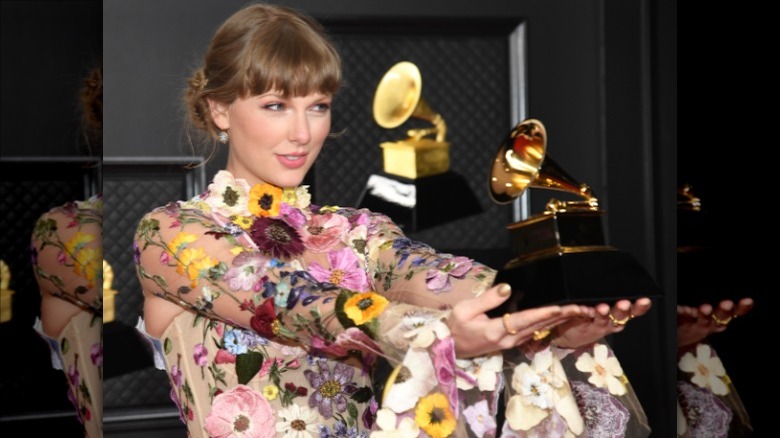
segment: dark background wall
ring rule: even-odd
[[[593,187],[607,213],[609,242],[636,257],[664,288],[665,297],[657,299],[650,315],[632,322],[627,331],[611,340],[646,410],[657,436],[671,436],[675,419],[674,346],[676,288],[674,247],[676,238],[674,197],[676,165],[676,1],[498,1],[492,2],[442,1],[417,2],[401,0],[378,3],[355,1],[329,2],[305,1],[283,2],[311,13],[344,41],[344,23],[374,23],[381,25],[407,23],[408,35],[424,33],[424,26],[460,27],[464,35],[473,37],[484,31],[490,37],[501,34],[484,23],[524,22],[527,27],[527,93],[528,115],[544,121],[549,135],[548,153],[570,174]],[[106,158],[192,155],[183,130],[179,95],[191,71],[199,65],[200,57],[218,24],[245,3],[240,1],[143,1],[104,1],[104,35],[106,118],[104,135]],[[506,73],[490,72],[491,62],[482,60],[486,74],[466,87],[452,88],[450,94],[466,95],[466,105],[446,109],[449,113],[473,111],[481,91],[493,97],[494,83],[507,80]],[[483,143],[465,142],[468,133],[452,132],[453,148],[493,148],[517,120],[501,119],[496,130],[483,133]],[[382,163],[377,143],[389,137],[381,132],[356,153],[369,157],[370,163]],[[508,222],[508,207],[492,207],[483,219],[491,224]],[[437,246],[458,249],[459,235],[455,232],[433,236]],[[489,118],[491,113],[475,111],[469,115],[474,120]],[[370,114],[370,106],[342,110]],[[532,197],[543,202],[552,195],[532,193]],[[457,40],[458,34],[447,34],[445,44]],[[350,184],[360,186],[365,180],[356,177]],[[221,165],[217,162],[210,167],[210,174]],[[387,67],[398,60],[387,59]],[[317,192],[320,197],[337,196]],[[336,200],[346,206],[349,200]]]

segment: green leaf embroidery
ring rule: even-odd
[[[69,342],[67,338],[63,338],[61,342],[61,346],[62,354],[64,355],[68,353],[69,347]]]
[[[342,289],[338,296],[336,300],[335,307],[336,316],[341,324],[345,329],[356,326],[354,322],[348,317],[344,311],[345,304],[347,300],[355,294],[348,291]]]
[[[170,339],[171,338],[165,338],[164,343],[164,351],[166,355],[171,353],[172,349],[172,343]]]
[[[373,390],[368,386],[363,386],[353,393],[350,397],[353,400],[359,403],[364,403],[368,402],[373,395]]]
[[[239,384],[246,384],[258,373],[262,366],[263,362],[263,357],[261,353],[253,351],[249,351],[249,352],[237,355],[236,358],[236,371]]]
[[[354,403],[350,402],[349,402],[347,406],[348,413],[351,419],[356,419],[358,416],[358,411]]]

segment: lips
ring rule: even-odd
[[[307,153],[299,154],[290,154],[284,155],[278,154],[276,155],[281,164],[286,167],[292,169],[296,169],[301,167],[306,163]]]

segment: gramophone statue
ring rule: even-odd
[[[513,297],[490,314],[500,315],[520,309],[550,304],[612,302],[619,299],[658,295],[661,289],[632,256],[607,244],[602,219],[605,212],[599,208],[598,200],[589,186],[577,182],[565,172],[546,154],[547,136],[544,125],[536,119],[527,119],[516,126],[501,144],[492,164],[488,185],[490,197],[495,203],[508,204],[532,187],[556,190],[576,195],[580,199],[575,201],[561,201],[553,198],[547,203],[545,211],[508,226],[514,257],[499,272],[495,282],[507,282],[513,286]]]
[[[430,122],[433,127],[407,130],[407,138],[382,143],[384,173],[371,175],[357,206],[386,214],[407,231],[416,231],[483,211],[480,204],[463,177],[450,170],[449,150],[451,145],[446,140],[447,127],[443,117],[432,109],[422,97],[422,80],[420,71],[414,63],[404,61],[396,64],[385,73],[376,88],[373,106],[373,115],[378,125],[387,129],[397,128],[412,117]],[[443,193],[457,193],[458,205],[453,204]]]

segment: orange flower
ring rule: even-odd
[[[194,288],[197,286],[199,278],[207,275],[209,269],[219,264],[218,261],[208,256],[203,248],[187,248],[183,250],[179,256],[177,272],[182,275],[186,274],[191,281],[191,287]]]
[[[249,203],[248,207],[251,213],[259,217],[278,217],[280,210],[280,205],[284,191],[280,188],[270,184],[265,183],[263,184],[257,184],[251,188],[249,195]]]
[[[195,234],[184,232],[183,231],[178,233],[176,237],[171,241],[168,247],[170,252],[174,255],[180,252],[180,250],[188,244],[193,242],[198,239]]]

